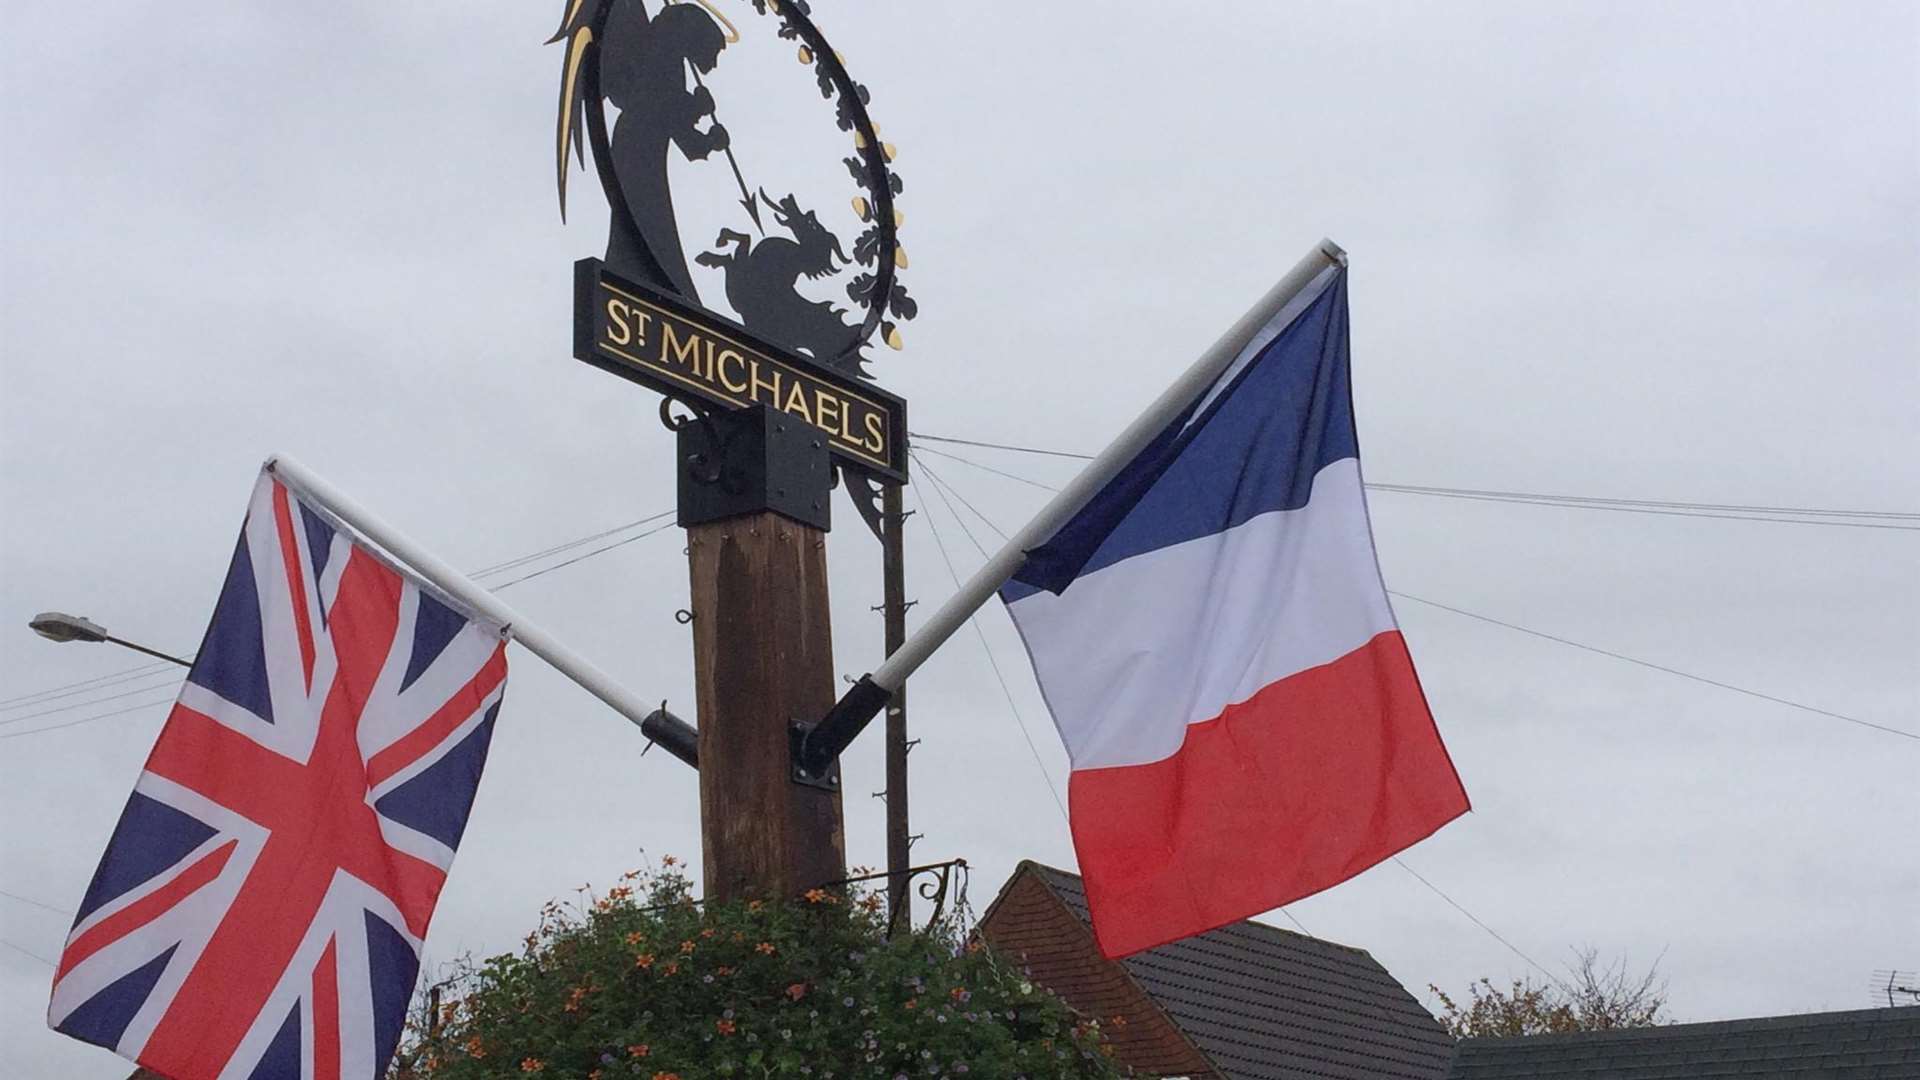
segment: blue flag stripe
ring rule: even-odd
[[[1033,550],[1001,594],[1007,603],[1041,590],[1060,593],[1076,578],[1128,558],[1227,530],[1260,514],[1305,506],[1315,477],[1329,463],[1359,454],[1348,390],[1346,276],[1341,271],[1326,290],[1284,330],[1194,420],[1190,410],[1171,424],[1048,542]]]

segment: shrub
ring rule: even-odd
[[[435,1023],[418,1014],[396,1064],[396,1075],[424,1080],[626,1080],[696,1080],[707,1077],[877,1078],[978,1077],[984,1080],[1100,1078],[1122,1075],[1096,1023],[1078,1020],[1065,1005],[983,948],[966,940],[958,918],[888,940],[880,898],[871,891],[814,890],[792,903],[698,904],[688,881],[669,858],[661,871],[628,875],[626,883],[571,910],[550,902],[520,952],[461,964]]]

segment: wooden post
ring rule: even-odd
[[[889,913],[890,925],[901,931],[911,926],[911,891],[904,871],[911,866],[911,841],[908,802],[908,738],[906,716],[906,688],[904,683],[893,695],[886,707],[885,747],[885,798]],[[891,484],[884,487],[882,498],[883,546],[883,601],[886,651],[890,654],[906,641],[904,565],[904,512],[901,485]]]
[[[788,723],[821,717],[835,702],[824,532],[767,510],[688,528],[698,722],[705,897],[722,902],[743,898],[786,898],[845,875],[840,791],[798,784],[792,781]]]

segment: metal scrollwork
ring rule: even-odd
[[[933,903],[933,909],[922,929],[931,930],[941,924],[950,906],[957,912],[965,912],[967,908],[967,892],[970,881],[970,867],[965,859],[954,859],[947,862],[910,867],[896,875],[884,872],[856,876],[831,883],[840,886],[902,878],[902,887],[910,889],[922,899]],[[890,936],[898,932],[902,908],[895,908],[889,912],[888,932]]]

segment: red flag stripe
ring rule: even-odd
[[[1075,771],[1070,778],[1071,823],[1100,947],[1110,957],[1119,957],[1259,914],[1330,887],[1422,839],[1469,808],[1468,800],[1431,718],[1400,632],[1391,631],[1329,664],[1282,679],[1210,721],[1192,725],[1179,752],[1153,764]]]
[[[504,643],[488,661],[465,690],[452,698],[422,725],[373,756],[367,764],[367,781],[369,788],[377,787],[437,746],[472,715],[507,675]]]
[[[341,1080],[341,1051],[339,1031],[339,1006],[337,952],[337,941],[330,940],[314,972],[312,983],[313,1047],[313,1071],[311,1080]]]
[[[288,581],[306,687],[311,692],[316,649],[314,644],[298,544],[295,535],[287,491],[284,485],[275,482],[273,502],[275,521],[280,544],[282,567]]]
[[[100,950],[159,917],[186,897],[217,878],[237,847],[237,841],[230,841],[195,862],[165,885],[95,925],[68,945],[55,976],[56,982],[73,968]]]

